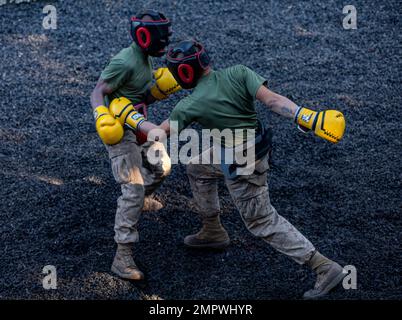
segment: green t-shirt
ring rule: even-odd
[[[152,81],[152,62],[151,58],[144,55],[140,48],[134,43],[130,46],[122,50],[115,56],[111,60],[101,74],[101,78],[113,89],[113,93],[104,98],[107,105],[115,98],[126,96],[134,105],[144,101],[146,91],[148,90]]]
[[[200,124],[205,128],[222,130],[227,129],[233,130],[240,129],[255,129],[257,126],[257,117],[254,102],[257,91],[262,85],[266,83],[265,79],[250,69],[242,65],[237,65],[218,71],[212,71],[207,75],[202,77],[198,83],[192,94],[180,101],[173,110],[169,118],[170,121],[177,121],[179,132],[195,121]],[[234,145],[244,142],[244,137],[237,134],[234,138]],[[231,146],[226,143],[225,146]]]

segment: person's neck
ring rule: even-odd
[[[135,50],[140,52],[144,57],[145,58],[147,59],[149,55],[148,53],[144,52],[144,50],[143,50],[139,47],[137,43],[133,42],[132,41],[131,47]]]

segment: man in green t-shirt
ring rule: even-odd
[[[132,244],[138,241],[137,223],[142,209],[156,210],[161,208],[161,204],[150,196],[170,171],[170,160],[162,143],[144,142],[140,133],[134,134],[132,130],[126,130],[110,113],[108,106],[112,100],[124,96],[127,101],[135,105],[144,113],[147,104],[164,99],[170,94],[180,89],[167,68],[160,68],[153,74],[151,57],[159,57],[163,55],[168,44],[171,33],[170,22],[163,14],[152,10],[146,10],[131,19],[131,33],[133,40],[131,46],[122,50],[113,58],[103,71],[97,84],[91,95],[91,103],[94,113],[97,131],[108,151],[114,178],[121,187],[121,195],[118,200],[115,222],[115,240],[117,244],[117,250],[112,266],[112,271],[123,278],[133,280],[142,280],[144,275],[135,264],[132,254]],[[163,156],[159,163],[150,165],[144,155],[150,149],[158,149]],[[152,86],[153,75],[156,81]]]
[[[297,106],[294,102],[269,90],[266,86],[266,80],[245,66],[238,65],[217,71],[211,70],[209,58],[201,44],[194,41],[184,41],[169,51],[167,58],[168,68],[182,88],[194,88],[193,93],[179,102],[173,110],[169,118],[158,127],[147,121],[133,108],[125,116],[125,121],[134,129],[150,136],[157,130],[170,134],[173,126],[179,132],[195,121],[205,128],[220,131],[228,129],[233,133],[233,139],[225,139],[224,149],[235,149],[248,143],[250,137],[244,134],[244,130],[256,129],[253,172],[246,174],[233,175],[227,169],[226,163],[208,163],[214,148],[207,149],[188,164],[187,171],[194,198],[195,206],[202,219],[202,229],[197,233],[186,237],[183,242],[191,248],[224,248],[230,243],[229,236],[221,224],[219,214],[220,210],[217,187],[218,179],[223,178],[248,230],[255,236],[264,240],[277,250],[290,257],[298,263],[306,265],[316,272],[317,276],[315,287],[304,294],[304,298],[316,298],[324,295],[341,282],[344,277],[343,268],[317,251],[310,241],[297,230],[293,225],[280,215],[271,204],[268,191],[267,176],[269,152],[269,139],[258,121],[254,104],[255,99],[259,100],[271,110],[287,118],[294,119],[303,131],[313,130],[317,135],[335,144],[342,139],[345,127],[345,121],[341,112],[333,110],[318,112]],[[112,114],[120,114],[121,107],[113,107]],[[234,167],[240,168],[237,163],[233,163]]]

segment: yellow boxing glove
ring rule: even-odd
[[[329,110],[318,112],[301,107],[300,106],[296,113],[295,120],[301,130],[305,132],[309,130],[314,131],[316,135],[320,137],[333,143],[338,143],[342,138],[344,134],[346,124],[344,116],[340,111],[334,110]]]
[[[134,107],[130,100],[124,97],[119,97],[121,98],[116,98],[110,103],[109,108],[111,114],[122,126],[126,125],[132,130],[136,131],[140,124],[145,121],[145,117],[135,109],[140,109],[140,104]]]
[[[162,100],[167,99],[169,95],[174,93],[182,89],[181,87],[174,78],[167,67],[157,69],[154,73],[155,82],[151,89],[151,94],[154,98],[158,100]]]
[[[108,108],[104,106],[98,106],[94,111],[94,115],[96,128],[97,132],[103,143],[110,145],[118,144],[122,139],[124,134],[124,130],[122,126],[109,112]]]

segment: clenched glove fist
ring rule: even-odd
[[[154,73],[155,82],[151,89],[151,95],[157,100],[162,100],[167,99],[169,95],[174,93],[182,89],[181,87],[174,78],[169,69],[165,67],[157,69]]]
[[[122,139],[124,134],[124,130],[122,125],[110,114],[109,109],[105,106],[98,106],[94,111],[94,115],[96,128],[97,132],[103,143],[110,145],[118,144]]]
[[[318,112],[301,107],[300,106],[295,116],[295,121],[298,125],[300,129],[304,132],[311,130],[318,136],[333,143],[338,143],[342,138],[344,134],[346,124],[345,119],[343,115],[340,111],[334,110],[329,110]]]
[[[109,108],[111,115],[119,122],[121,126],[127,125],[131,130],[137,131],[137,130],[141,123],[145,121],[145,117],[140,113],[136,110],[141,108],[145,109],[145,104],[141,104],[134,106],[133,105],[130,100],[124,97],[119,97],[121,98],[116,98],[110,103]]]

